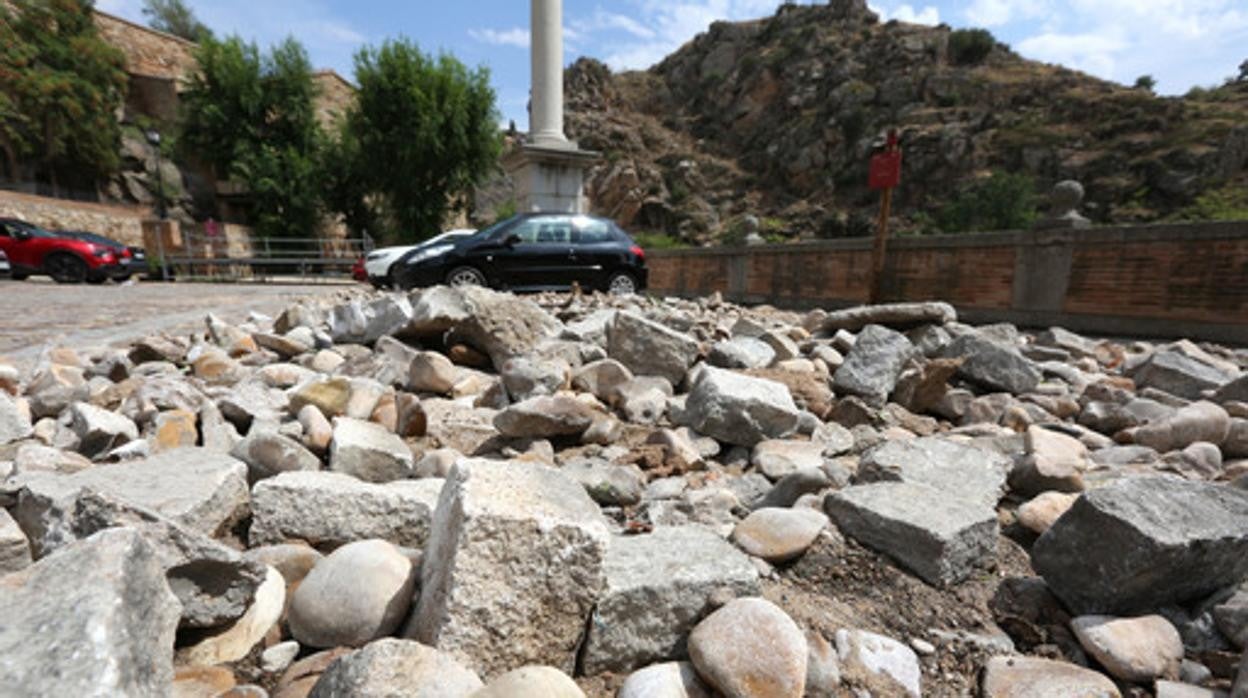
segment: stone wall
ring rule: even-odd
[[[1148,336],[1188,336],[1248,344],[1248,222],[1102,228],[1080,231],[1024,232],[895,240],[890,248],[885,283],[887,301],[945,300],[957,306],[965,317],[978,321],[1008,321],[1030,326],[1060,325],[1094,333]],[[700,295],[719,291],[730,300],[790,307],[841,307],[866,302],[870,280],[870,240],[846,240],[779,246],[657,252],[649,254],[650,288],[655,294]]]
[[[172,35],[157,31],[109,14],[97,11],[93,15],[102,39],[122,50],[126,57],[126,71],[132,75],[176,81],[182,81],[196,69],[196,62],[193,55],[194,43]]]
[[[319,92],[315,105],[318,122],[325,128],[331,127],[339,118],[343,116],[354,102],[356,94],[356,90],[354,86],[336,72],[332,70],[322,70],[314,74],[314,80]]]
[[[69,230],[93,232],[119,241],[129,245],[142,245],[144,239],[142,221],[153,216],[149,208],[136,206],[132,207],[71,201],[5,191],[0,191],[0,217],[18,218],[51,230]]]

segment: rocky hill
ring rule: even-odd
[[[900,128],[906,155],[905,182],[897,197],[902,228],[915,228],[968,183],[993,172],[1026,173],[1042,193],[1060,179],[1080,179],[1088,189],[1087,215],[1099,222],[1151,221],[1181,215],[1203,194],[1247,186],[1248,169],[1248,81],[1179,98],[1160,97],[1060,67],[1025,60],[1000,43],[986,45],[986,55],[971,55],[961,41],[968,32],[879,20],[861,0],[834,0],[828,5],[783,6],[774,17],[739,23],[719,22],[649,71],[614,74],[602,63],[583,59],[567,71],[568,131],[586,148],[602,151],[605,159],[591,172],[590,189],[596,207],[634,230],[664,232],[690,242],[708,242],[758,222],[763,233],[778,236],[838,236],[854,233],[873,211],[878,197],[866,189],[866,169],[873,142],[891,125]]]

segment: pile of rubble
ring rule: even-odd
[[[210,315],[200,336],[152,336],[123,349],[50,348],[29,373],[0,362],[0,684],[12,695],[343,696],[836,696],[845,695],[1248,696],[1248,371],[1248,353],[1183,341],[1170,344],[1098,342],[1059,329],[1027,335],[1010,326],[967,327],[946,304],[887,306],[800,315],[721,302],[553,295],[522,298],[481,289],[435,288],[404,295],[351,295],[232,325]]]

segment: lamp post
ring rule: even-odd
[[[155,148],[156,153],[157,201],[157,214],[160,221],[157,233],[157,245],[162,273],[161,280],[168,280],[169,276],[164,250],[164,242],[165,222],[167,218],[167,212],[164,194],[162,161],[161,156],[161,136],[159,132],[153,129],[146,132],[147,141]]]

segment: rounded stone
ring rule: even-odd
[[[615,698],[711,698],[713,694],[698,676],[692,664],[685,662],[670,662],[654,665],[638,670],[629,675],[617,694]]]
[[[780,608],[762,598],[746,598],[732,601],[710,615],[695,627],[688,640],[688,649],[692,663],[705,682],[728,698],[787,697],[800,698],[804,692],[807,674],[808,649],[805,637],[794,621]]]
[[[1017,515],[1020,524],[1024,527],[1038,535],[1044,534],[1075,502],[1080,495],[1051,491],[1039,495],[1019,507]]]
[[[820,512],[807,509],[791,509],[770,508],[754,511],[734,529],[733,539],[745,552],[773,563],[785,562],[800,556],[811,546],[828,523],[827,517]]]
[[[557,669],[545,666],[528,666],[507,673],[490,682],[486,687],[472,694],[470,698],[585,698],[585,694],[570,677]]]
[[[292,635],[303,645],[320,648],[343,646],[358,647],[393,632],[405,618],[412,598],[415,580],[410,559],[395,545],[381,540],[369,540],[347,544],[317,563],[295,592],[289,613],[289,624]]]
[[[448,654],[414,641],[386,638],[369,644],[364,648],[339,658],[324,671],[308,698],[336,698],[340,696],[350,696],[354,698],[386,698],[392,696],[404,696],[414,698],[438,698],[470,695],[483,685],[476,673],[465,667]]]
[[[981,695],[985,698],[1035,698],[1047,696],[1078,696],[1086,698],[1120,698],[1121,694],[1111,680],[1098,672],[1066,662],[1030,657],[1012,657],[998,656],[989,660],[983,678]]]
[[[1150,683],[1157,679],[1177,679],[1184,655],[1184,647],[1179,631],[1166,619],[1158,614],[1133,618],[1117,618],[1105,616],[1081,616],[1071,620],[1071,627],[1083,648],[1101,664],[1112,675],[1125,681],[1140,683]]]

